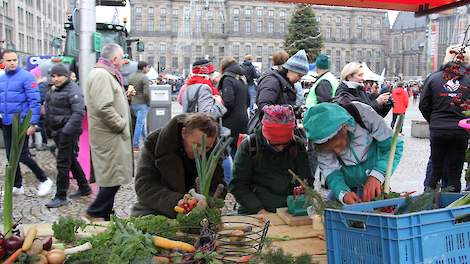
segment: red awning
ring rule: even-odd
[[[468,4],[470,4],[470,0],[374,0],[305,0],[274,0],[280,2],[303,3],[314,4],[318,5],[341,6],[364,8],[371,8],[415,12],[417,16],[438,12]]]

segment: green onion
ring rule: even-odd
[[[470,204],[470,193],[467,194],[461,197],[447,206],[446,208],[453,208],[461,206],[468,205]]]
[[[396,147],[398,140],[398,135],[402,128],[404,121],[404,119],[405,115],[403,114],[398,116],[398,120],[396,124],[391,146],[390,153],[387,166],[385,178],[384,183],[384,193],[389,195],[390,191],[390,180],[392,172],[395,155]]]
[[[229,138],[225,140],[221,139],[220,138],[208,157],[205,150],[206,148],[206,143],[207,137],[204,133],[202,136],[201,145],[202,150],[200,155],[197,149],[197,145],[193,143],[193,150],[195,157],[196,166],[199,179],[199,189],[201,194],[208,198],[209,198],[209,194],[213,176],[218,163],[223,153],[227,148],[231,142],[233,138]]]
[[[7,239],[12,235],[13,221],[13,216],[12,212],[13,208],[13,202],[12,195],[14,178],[17,170],[20,158],[21,151],[25,140],[26,133],[30,125],[31,115],[32,117],[32,113],[30,110],[27,115],[20,126],[20,114],[15,114],[13,120],[12,131],[10,157],[5,170],[4,192],[3,203],[3,231]]]

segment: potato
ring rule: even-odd
[[[43,242],[39,239],[34,239],[30,248],[26,253],[29,255],[38,255],[42,252],[43,248]]]
[[[231,231],[228,237],[230,242],[238,242],[243,240],[244,238],[245,233],[241,230],[233,230],[235,231]]]

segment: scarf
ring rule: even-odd
[[[349,81],[343,81],[343,83],[345,83],[348,87],[349,88],[355,89],[359,88],[363,88],[363,84],[355,82]]]
[[[212,81],[209,80],[201,76],[197,76],[193,75],[186,81],[186,86],[192,85],[195,84],[204,84],[208,85],[211,89],[213,95],[220,95],[219,91],[217,89],[213,84]]]
[[[111,63],[111,61],[105,58],[101,57],[100,57],[95,67],[99,68],[103,68],[109,72],[111,74],[115,76],[115,77],[121,85],[122,86],[124,86],[124,78],[123,76],[117,67]]]

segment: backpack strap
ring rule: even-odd
[[[369,131],[371,129],[367,128],[367,127],[362,119],[362,118],[358,110],[354,104],[352,103],[345,103],[340,105],[348,111],[348,112],[361,127]]]
[[[273,76],[279,81],[281,90],[280,97],[280,104],[290,104],[288,103],[288,99],[287,90],[288,90],[286,82],[282,76],[276,71],[274,70],[270,70],[261,77],[258,80],[258,85],[260,84],[262,80],[268,76]]]
[[[189,97],[189,86],[186,88],[185,95],[188,102],[188,106],[186,110],[187,113],[198,112],[198,102],[199,92],[203,84],[201,84],[195,89],[197,89],[195,94],[193,98],[191,100]]]

